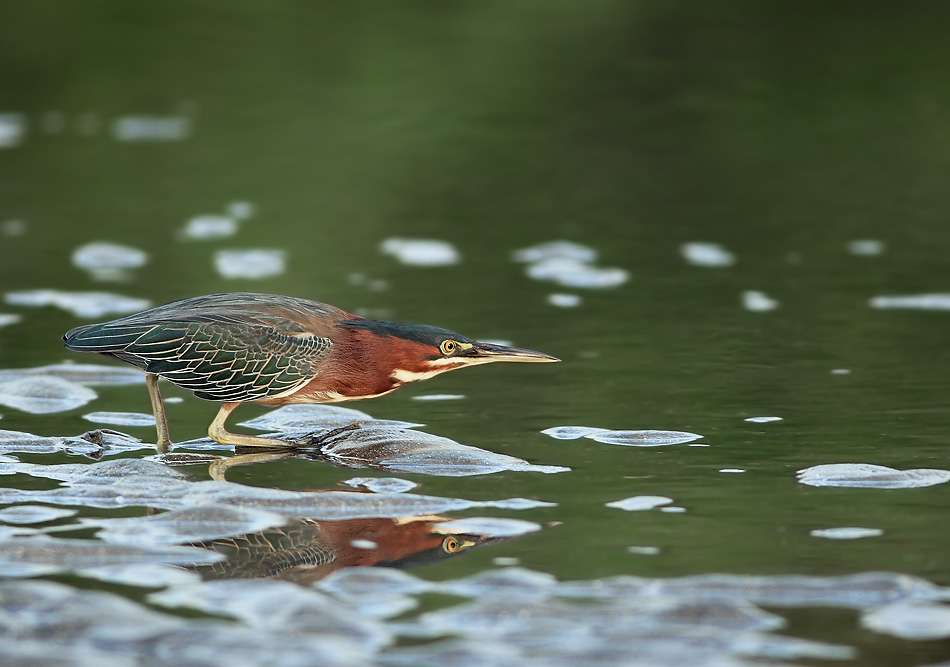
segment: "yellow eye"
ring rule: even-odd
[[[440,349],[441,352],[446,355],[450,355],[456,352],[459,346],[455,341],[449,340],[441,342]]]
[[[450,554],[458,551],[460,547],[459,541],[455,537],[449,536],[444,539],[442,543],[442,547],[445,552]]]

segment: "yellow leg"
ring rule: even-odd
[[[219,443],[236,447],[263,447],[284,449],[314,447],[342,433],[360,428],[359,424],[354,424],[334,429],[318,435],[306,437],[296,441],[287,441],[273,438],[231,433],[225,429],[225,423],[228,416],[239,406],[241,402],[224,402],[208,430],[209,437]]]
[[[150,397],[152,409],[156,424],[157,436],[157,448],[160,453],[166,453],[172,444],[169,435],[163,400],[158,385],[158,376],[151,373],[146,373],[146,384]]]

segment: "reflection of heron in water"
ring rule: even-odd
[[[213,550],[226,556],[228,560],[191,567],[205,579],[252,578],[284,579],[300,584],[307,584],[320,579],[339,569],[358,566],[403,567],[433,563],[463,552],[473,547],[506,539],[454,533],[439,530],[440,524],[450,520],[446,517],[429,515],[392,518],[353,519],[336,521],[296,520],[283,527],[231,538],[221,539],[192,545]]]

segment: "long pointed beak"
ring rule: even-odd
[[[476,342],[471,349],[465,352],[462,356],[466,358],[483,362],[528,362],[533,363],[556,362],[561,361],[556,357],[532,350],[505,346],[488,343]]]

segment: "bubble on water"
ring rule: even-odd
[[[839,528],[818,529],[810,531],[811,536],[830,539],[842,540],[859,539],[869,537],[875,537],[883,534],[883,530],[874,528],[850,527],[841,527]]]
[[[906,309],[943,311],[950,310],[950,294],[942,293],[896,296],[878,296],[871,299],[869,303],[870,307],[877,309]]]
[[[233,201],[226,206],[227,215],[236,220],[243,220],[254,216],[256,212],[256,207],[252,203],[245,201]]]
[[[32,368],[8,369],[0,370],[0,381],[4,381],[39,376],[51,376],[88,386],[105,386],[126,385],[143,383],[145,378],[144,372],[136,368],[130,368],[126,366],[111,366],[91,364],[80,364],[71,362]]]
[[[686,443],[704,437],[701,435],[687,432],[654,430],[618,430],[614,431],[603,431],[586,434],[584,437],[606,444],[641,447],[671,445]]]
[[[43,523],[73,516],[78,512],[73,509],[67,509],[35,505],[17,505],[0,510],[0,522],[22,525]]]
[[[42,414],[66,411],[79,407],[97,398],[96,392],[82,385],[52,376],[36,376],[26,378],[0,381],[0,404],[34,414]]]
[[[96,423],[130,426],[155,426],[155,420],[153,415],[142,413],[114,412],[94,412],[82,416],[85,420]]]
[[[594,433],[605,433],[610,431],[604,428],[581,426],[558,426],[542,430],[541,433],[556,439],[567,440],[578,439]]]
[[[147,548],[194,543],[257,532],[283,525],[287,520],[279,514],[262,510],[212,504],[175,510],[152,516],[114,519],[85,518],[83,524],[100,527],[97,537],[105,542]]]
[[[189,118],[182,116],[124,116],[113,120],[112,131],[113,136],[117,141],[128,142],[157,142],[180,141],[188,139],[192,129],[192,123]]]
[[[191,240],[203,240],[223,238],[232,236],[238,231],[239,223],[236,217],[216,215],[201,215],[188,220],[181,232],[183,238]]]
[[[451,243],[445,241],[433,239],[414,239],[393,237],[385,240],[380,246],[380,252],[395,257],[400,263],[413,266],[442,266],[458,264],[461,258],[459,253]]]
[[[7,220],[1,223],[0,224],[0,233],[8,237],[17,237],[24,236],[28,230],[28,226],[26,222],[22,220],[15,220]]]
[[[144,266],[148,260],[147,253],[136,248],[107,242],[94,242],[82,246],[73,251],[72,262],[76,267],[89,271],[93,278],[101,280],[123,280],[127,275],[126,271]]]
[[[727,250],[722,246],[716,243],[706,242],[690,242],[682,245],[680,249],[682,255],[688,263],[695,266],[710,267],[726,267],[734,265],[736,261],[735,255]]]
[[[221,250],[215,253],[215,266],[219,274],[226,278],[241,278],[254,279],[274,276],[283,273],[286,268],[286,255],[283,250],[269,249],[254,249],[250,250]]]
[[[627,511],[644,511],[653,509],[664,505],[668,505],[674,502],[672,498],[660,496],[646,496],[636,496],[612,502],[606,503],[606,507],[621,509]]]
[[[564,308],[571,308],[579,306],[581,304],[582,300],[580,296],[574,294],[558,293],[552,293],[547,296],[547,302],[554,306]]]
[[[22,144],[26,136],[28,124],[26,116],[20,113],[0,113],[0,149],[9,148],[14,148]]]
[[[559,240],[536,244],[536,245],[512,252],[512,259],[517,262],[533,263],[552,258],[560,258],[569,259],[589,263],[597,262],[598,254],[594,248],[569,241]]]
[[[950,471],[939,469],[924,469],[898,470],[883,466],[859,463],[845,463],[820,465],[797,471],[798,481],[809,486],[819,486],[892,489],[926,487],[950,481]]]
[[[360,410],[324,404],[295,404],[281,407],[257,418],[240,423],[241,426],[263,431],[310,431],[322,428],[336,428],[353,424],[359,424],[363,427],[378,426],[396,426],[406,428],[422,425],[395,420],[379,420]]]
[[[846,245],[846,250],[851,254],[861,256],[875,256],[883,254],[885,249],[885,243],[879,240],[863,239],[849,241]]]
[[[526,270],[528,277],[537,280],[554,282],[564,287],[586,289],[612,288],[627,282],[629,274],[626,270],[614,267],[598,267],[577,260],[557,257],[553,257],[529,265]]]
[[[747,290],[742,293],[742,304],[745,309],[754,312],[764,312],[773,310],[779,307],[779,302],[761,291]]]
[[[72,313],[78,317],[87,318],[97,318],[109,314],[121,314],[132,313],[146,309],[151,305],[148,300],[101,292],[70,292],[47,289],[8,292],[4,297],[7,303],[14,305],[38,307],[47,306],[54,306]]]
[[[950,605],[916,602],[901,602],[885,606],[866,613],[861,617],[861,626],[875,632],[913,641],[929,641],[950,638]]]
[[[6,326],[18,323],[22,321],[22,316],[15,314],[10,314],[0,313],[0,327]]]
[[[425,394],[421,395],[412,396],[412,400],[425,401],[448,401],[461,400],[465,398],[465,395],[455,394]]]
[[[524,520],[493,517],[467,517],[462,519],[448,521],[432,525],[432,531],[441,534],[455,534],[476,535],[486,537],[511,537],[523,535],[541,530],[541,526],[536,523]]]
[[[782,417],[768,416],[764,416],[760,417],[751,417],[743,420],[747,422],[758,423],[765,423],[784,420]]]
[[[358,477],[345,480],[341,483],[356,487],[361,487],[374,492],[381,493],[400,493],[405,492],[417,487],[417,483],[407,480],[396,478],[380,478]]]
[[[627,548],[627,552],[632,554],[639,555],[657,555],[661,553],[661,549],[659,547],[651,546],[631,546]]]

